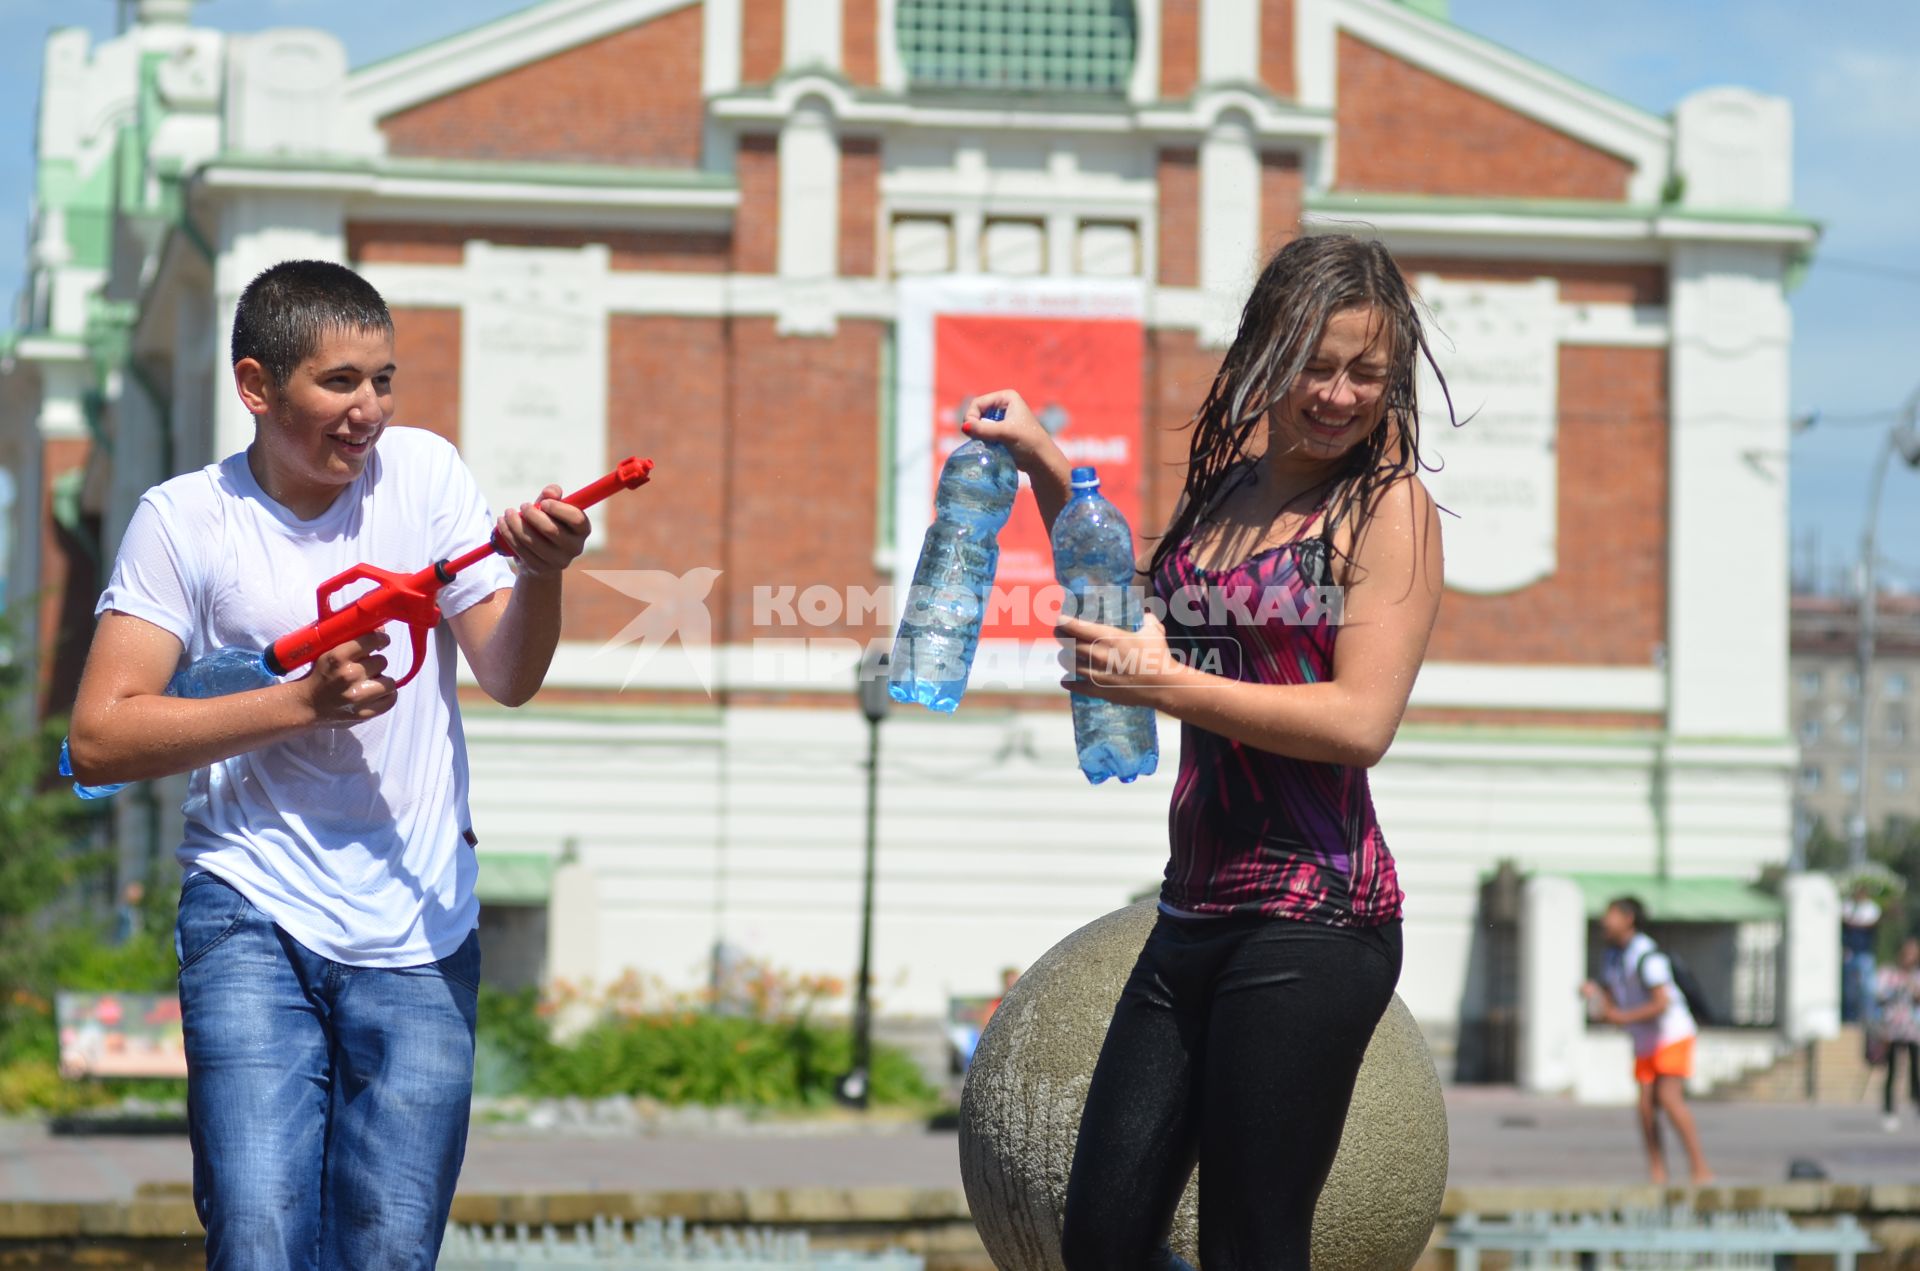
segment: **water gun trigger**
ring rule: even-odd
[[[341,613],[361,613],[361,621],[337,626],[338,640],[320,646],[315,655],[348,640],[357,639],[395,620],[407,624],[411,639],[411,663],[405,676],[395,682],[395,690],[408,684],[423,666],[426,635],[439,623],[441,615],[436,601],[437,583],[430,592],[419,587],[419,575],[394,572],[362,562],[325,581],[315,592],[322,636],[336,633],[325,631],[328,621]],[[355,581],[371,581],[379,585],[338,610],[332,607],[333,596]]]
[[[418,673],[424,663],[425,643],[428,633],[439,623],[440,613],[437,605],[430,605],[431,621],[424,624],[410,622],[408,625],[411,638],[411,663],[405,676],[395,682],[396,691],[410,682]]]
[[[439,583],[431,569],[414,574],[401,574],[362,562],[323,582],[316,591],[317,620],[275,641],[266,652],[266,664],[278,675],[308,664],[333,647],[361,637],[392,621],[404,621],[411,630],[414,661],[407,675],[395,687],[409,682],[421,665],[426,635],[441,618],[436,599]],[[379,584],[336,610],[332,604],[333,596],[350,584],[361,580]]]

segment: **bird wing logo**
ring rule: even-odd
[[[722,570],[700,566],[679,576],[663,570],[588,570],[584,572],[601,583],[644,604],[644,608],[599,650],[596,657],[633,643],[636,647],[622,689],[628,688],[641,669],[672,639],[679,638],[687,661],[703,691],[711,694],[713,666],[712,617],[706,601]]]

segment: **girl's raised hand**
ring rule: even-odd
[[[967,436],[1004,444],[1020,469],[1031,476],[1038,470],[1047,472],[1064,471],[1067,463],[1065,457],[1019,393],[1011,388],[974,396],[960,427]],[[985,412],[996,407],[1005,413],[999,420],[985,418]]]

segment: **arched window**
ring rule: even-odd
[[[897,0],[896,23],[899,47],[912,87],[1123,95],[1133,70],[1136,44],[1136,17],[1132,0]]]

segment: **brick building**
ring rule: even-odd
[[[1735,88],[1695,93],[1665,118],[1644,113],[1453,26],[1444,0],[558,0],[353,71],[335,39],[313,30],[230,37],[190,26],[187,0],[141,0],[137,25],[99,48],[72,30],[47,43],[30,288],[4,380],[7,462],[20,476],[12,603],[38,607],[31,647],[49,711],[70,697],[100,573],[141,490],[251,439],[223,357],[234,298],[259,268],[292,255],[348,260],[383,289],[398,322],[402,422],[447,434],[501,498],[641,452],[659,462],[657,483],[606,508],[597,549],[568,587],[565,640],[546,694],[517,713],[471,705],[477,819],[498,971],[607,978],[627,965],[693,984],[721,944],[807,971],[851,968],[855,953],[864,743],[845,650],[889,631],[890,615],[854,606],[809,627],[807,655],[769,664],[754,641],[790,635],[757,587],[876,593],[910,565],[932,462],[929,419],[901,415],[910,361],[902,298],[918,286],[991,277],[1006,294],[1123,294],[1138,327],[1136,453],[1141,521],[1162,523],[1178,489],[1186,436],[1260,255],[1295,235],[1358,229],[1390,244],[1432,307],[1465,428],[1428,418],[1448,520],[1450,592],[1400,740],[1375,777],[1378,803],[1411,896],[1404,995],[1443,1051],[1488,1009],[1476,906],[1492,865],[1743,878],[1787,856],[1795,754],[1788,727],[1786,585],[1787,288],[1817,235],[1791,208],[1788,106]],[[1077,778],[1058,690],[983,694],[950,720],[900,712],[885,728],[877,964],[886,1009],[929,1016],[1156,881],[1168,778],[1093,790]],[[608,647],[648,598],[709,613],[711,655],[636,659]],[[132,798],[120,813],[128,869],[165,852],[169,829]]]

